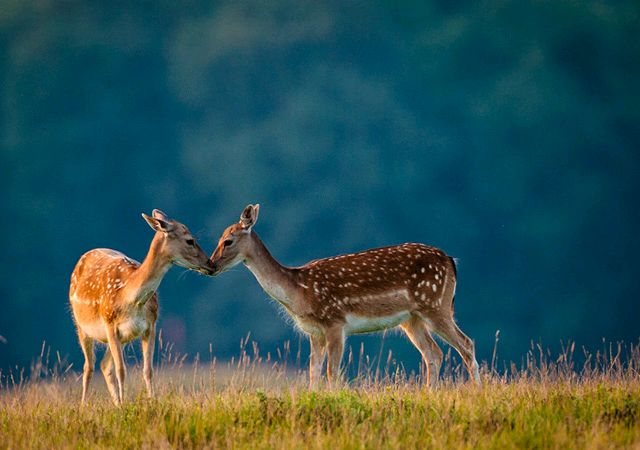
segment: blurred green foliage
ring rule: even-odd
[[[114,247],[141,261],[153,234],[138,215],[157,207],[189,225],[207,251],[247,203],[260,202],[262,215],[256,229],[279,260],[292,266],[316,258],[409,240],[432,244],[461,259],[456,312],[461,327],[476,340],[481,359],[490,356],[495,330],[502,329],[501,356],[517,359],[534,339],[552,345],[569,338],[593,347],[603,338],[637,340],[638,225],[640,117],[640,9],[636,1],[481,1],[373,2],[255,1],[113,2],[4,0],[0,9],[0,182],[2,198],[0,313],[0,368],[29,362],[44,341],[80,360],[67,301],[68,278],[78,257],[91,247]],[[161,326],[180,351],[207,352],[210,341],[221,359],[237,353],[239,340],[250,330],[264,351],[297,337],[246,270],[241,268],[212,280],[173,269],[161,287]],[[391,336],[391,348],[410,366],[416,367],[419,355],[400,336]],[[381,337],[367,338],[374,355]]]

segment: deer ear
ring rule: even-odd
[[[167,222],[171,221],[170,220],[169,218],[165,213],[158,209],[154,209],[152,213],[152,217],[158,219],[163,220]]]
[[[143,213],[142,212],[142,216],[152,229],[156,231],[167,233],[173,230],[174,228],[172,223],[165,220],[159,218],[151,217]]]
[[[258,217],[260,204],[254,205],[248,205],[244,210],[240,217],[240,222],[242,226],[245,230],[250,230],[256,222]]]

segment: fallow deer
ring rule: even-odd
[[[454,260],[439,249],[421,244],[409,243],[311,261],[302,267],[285,267],[276,261],[253,229],[258,217],[259,205],[247,205],[238,222],[228,227],[223,233],[211,258],[215,273],[219,274],[242,262],[254,275],[267,294],[282,305],[301,331],[310,336],[310,386],[320,378],[326,350],[328,354],[327,377],[330,383],[339,376],[339,368],[343,353],[345,337],[351,334],[372,332],[400,326],[421,354],[427,368],[426,381],[429,386],[436,385],[443,354],[431,335],[432,330],[454,347],[462,357],[471,378],[480,385],[480,379],[474,344],[458,327],[453,318],[453,305],[456,286],[456,268]]]
[[[143,360],[143,376],[149,396],[153,396],[152,367],[158,309],[158,297],[156,291],[168,269],[174,264],[212,276],[212,268],[208,257],[203,251],[185,225],[170,219],[159,210],[153,210],[152,217],[141,215],[156,232],[148,252],[142,264],[115,250],[99,248],[88,251],[79,259],[71,276],[69,298],[81,347],[84,354],[82,405],[86,402],[88,387],[93,374],[95,362],[94,341],[109,344],[100,366],[115,405],[122,405],[124,393],[125,368],[121,345],[137,338],[141,337]],[[113,370],[115,365],[115,379]]]

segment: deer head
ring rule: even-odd
[[[151,217],[143,213],[142,215],[145,220],[156,233],[155,239],[159,244],[158,253],[165,258],[174,264],[189,269],[194,270],[206,275],[213,275],[213,269],[207,256],[197,242],[185,225],[177,221],[170,219],[160,210],[154,209]]]
[[[214,252],[211,257],[212,266],[215,274],[221,273],[233,267],[239,263],[245,261],[250,254],[252,228],[258,219],[260,204],[249,205],[245,208],[240,217],[239,222],[228,227],[223,233]]]

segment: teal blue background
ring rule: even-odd
[[[0,307],[0,368],[23,367],[39,354],[43,340],[71,362],[81,362],[67,300],[69,276],[80,254],[94,247],[113,247],[141,261],[153,234],[139,215],[158,207],[189,226],[209,254],[223,228],[237,220],[246,203],[262,204],[256,231],[283,264],[300,265],[311,259],[409,241],[429,243],[460,259],[456,315],[461,328],[476,340],[480,359],[491,357],[495,332],[501,329],[500,358],[519,360],[534,340],[552,348],[570,339],[591,349],[601,348],[601,340],[638,342],[639,209],[640,79],[639,3],[635,2],[575,1],[452,1],[398,2],[234,1],[64,2],[4,0],[0,9],[0,146],[1,226]],[[241,267],[212,280],[173,268],[160,287],[162,335],[180,352],[214,354],[223,360],[238,354],[240,339],[250,331],[264,353],[273,352],[289,339],[295,352],[299,337],[245,268]],[[408,368],[417,368],[418,354],[399,333],[384,342]],[[366,351],[376,357],[381,335],[364,338]],[[349,341],[358,349],[361,338]]]

